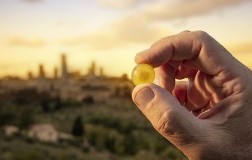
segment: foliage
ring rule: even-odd
[[[9,124],[19,126],[24,137],[31,124],[50,123],[60,132],[71,133],[77,137],[64,143],[59,142],[55,144],[51,143],[44,143],[37,141],[33,141],[18,137],[0,139],[0,160],[6,160],[15,159],[19,160],[26,159],[26,160],[33,159],[55,159],[62,160],[66,159],[75,160],[81,159],[96,160],[105,160],[109,159],[120,160],[132,160],[149,159],[156,160],[167,159],[172,160],[183,159],[184,155],[170,144],[167,140],[162,137],[157,133],[146,119],[135,106],[132,101],[127,98],[113,97],[104,102],[94,102],[90,103],[82,102],[82,104],[71,101],[52,101],[48,104],[49,110],[47,111],[41,107],[41,104],[29,104],[20,106],[13,103],[0,108],[0,126]],[[57,103],[61,106],[54,110],[50,110]]]
[[[83,124],[82,120],[83,119],[79,116],[78,115],[74,121],[72,129],[72,134],[77,137],[81,137],[84,136],[84,132],[85,133]]]
[[[34,115],[29,113],[32,113],[34,110],[35,109],[31,106],[21,106],[19,107],[11,105],[12,106],[1,106],[0,109],[0,126],[7,125],[15,125],[19,127],[20,128],[27,128],[32,124],[34,123]]]

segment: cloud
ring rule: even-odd
[[[22,0],[23,2],[34,3],[43,2],[45,0]]]
[[[245,54],[251,54],[252,52],[252,41],[247,41],[247,42],[232,44],[233,45],[228,45],[228,47],[227,47],[230,51],[230,52],[238,55]]]
[[[145,2],[145,3],[151,0],[98,0],[98,2],[101,6],[109,8],[116,9],[128,8],[132,7],[137,6],[142,3]]]
[[[8,39],[10,45],[15,46],[32,47],[30,48],[43,47],[46,45],[46,41],[44,39],[40,38],[30,38],[30,39],[22,37],[11,37],[10,39],[9,37],[9,41]]]
[[[152,0],[104,0],[98,0],[98,3],[103,6],[111,8],[116,9],[128,8],[140,5],[141,4],[145,4],[145,8],[141,11],[138,13],[142,15],[142,16],[146,16],[148,19],[153,20],[164,20],[164,19],[168,20],[178,18],[188,18],[194,16],[196,16],[209,13],[226,7],[233,6],[243,3],[251,1],[252,0],[210,0],[212,1],[206,0],[180,0],[174,1],[160,0],[156,1]]]
[[[68,38],[63,41],[62,44],[67,45],[85,45],[91,48],[98,50],[108,49],[120,47],[123,47],[136,44],[149,44],[153,42],[153,40],[156,40],[169,33],[168,30],[166,30],[162,28],[151,25],[147,25],[139,20],[140,19],[132,17],[129,17],[115,21],[111,24],[106,26],[104,26],[99,30],[95,32],[77,37]]]
[[[243,42],[239,42],[230,44],[226,46],[227,48],[230,52],[232,54],[240,61],[244,64],[246,65],[252,70],[252,41],[247,41]]]
[[[180,0],[173,3],[172,3],[168,1],[164,1],[160,3],[155,3],[146,8],[139,13],[139,16],[143,17],[147,17],[146,18],[148,22],[155,21],[161,21],[166,20],[164,21],[172,20],[178,18],[189,18],[195,16],[201,15],[213,12],[217,10],[225,8],[231,6],[235,6],[239,4],[251,1],[252,0],[210,0],[212,1],[206,0]]]
[[[73,37],[67,38],[61,42],[65,45],[85,45],[91,48],[100,50],[126,46],[134,44],[149,44],[164,36],[171,34],[167,28],[162,28],[157,24],[160,22],[166,22],[170,20],[181,18],[189,18],[195,16],[209,13],[226,7],[233,6],[238,4],[247,2],[252,0],[210,0],[181,0],[172,2],[167,0],[153,1],[150,0],[146,2],[145,7],[143,7],[139,10],[132,10],[130,15],[125,16],[103,26],[98,30],[92,33],[91,33],[77,37]],[[122,6],[136,5],[143,2],[143,0],[127,0],[123,1],[101,0],[99,1],[112,5],[118,3],[123,3]]]

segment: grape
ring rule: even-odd
[[[153,82],[155,77],[155,73],[154,69],[151,65],[145,64],[139,64],[133,69],[132,74],[132,80],[135,85],[137,85],[145,83],[151,83]]]

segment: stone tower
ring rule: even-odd
[[[68,75],[67,62],[67,58],[65,54],[63,53],[61,56],[61,78],[63,79],[67,79]]]
[[[56,66],[53,71],[54,75],[54,79],[57,79],[58,77],[58,68]]]
[[[45,78],[45,74],[44,67],[41,63],[39,66],[39,77],[40,79],[44,79]]]
[[[89,69],[89,76],[96,76],[96,63],[93,61]]]

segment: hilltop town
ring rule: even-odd
[[[28,72],[28,79],[23,79],[12,77],[6,77],[0,80],[0,160],[11,160],[15,159],[24,160],[42,160],[46,159],[51,160],[63,160],[67,159],[76,160],[118,160],[140,160],[144,159],[149,160],[158,160],[170,158],[175,160],[184,158],[183,154],[177,150],[167,141],[156,132],[146,119],[135,106],[131,99],[131,93],[133,85],[124,73],[121,77],[108,77],[101,68],[97,69],[95,62],[92,62],[86,75],[81,75],[77,72],[69,72],[69,68],[66,55],[61,54],[60,75],[58,69],[54,69],[54,77],[48,77],[44,69],[44,65],[39,65],[38,76],[34,77],[32,72]]]
[[[110,77],[105,75],[103,68],[97,69],[95,62],[92,62],[90,66],[86,75],[82,75],[78,72],[69,72],[66,55],[62,53],[61,57],[60,74],[58,68],[54,68],[54,77],[47,77],[44,69],[44,65],[40,64],[37,77],[34,77],[34,73],[30,72],[29,71],[27,75],[28,79],[21,79],[13,77],[6,77],[0,80],[0,101],[4,94],[14,90],[34,89],[40,93],[46,93],[53,97],[58,97],[64,100],[69,100],[80,101],[84,100],[88,97],[92,97],[96,101],[103,101],[107,99],[111,96],[115,94],[119,95],[124,94],[129,94],[133,86],[131,82],[128,78],[126,74],[124,74],[120,77]],[[99,74],[96,72],[99,71]]]

